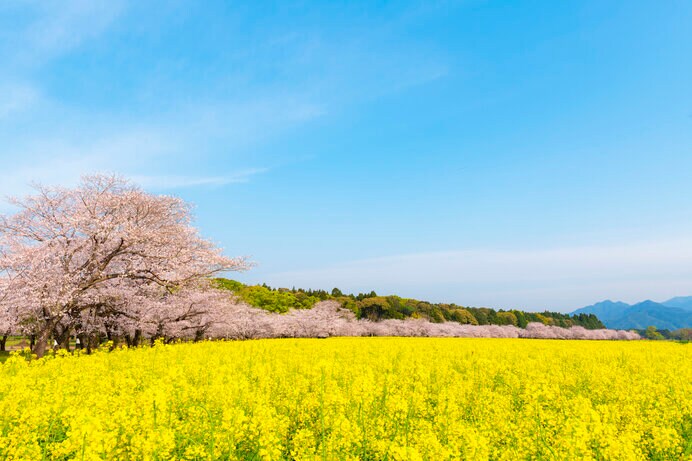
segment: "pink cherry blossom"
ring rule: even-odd
[[[220,272],[248,268],[245,258],[228,258],[211,242],[202,238],[192,224],[190,206],[178,197],[150,194],[116,176],[86,176],[75,189],[37,186],[35,195],[11,201],[19,210],[13,215],[0,217],[0,316],[16,330],[37,335],[35,353],[42,355],[45,351],[48,338],[57,331],[84,333],[107,329],[123,333],[136,330],[176,332],[208,329],[209,315],[206,308],[218,301],[209,284],[209,277]]]

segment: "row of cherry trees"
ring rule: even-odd
[[[245,258],[228,258],[208,240],[203,239],[192,225],[190,206],[177,197],[152,195],[116,176],[97,175],[83,178],[81,184],[74,189],[37,186],[35,195],[10,201],[18,209],[14,214],[0,217],[0,333],[15,332],[35,337],[34,352],[41,357],[45,353],[50,337],[64,344],[73,333],[88,339],[96,334],[123,337],[135,341],[144,336],[200,336],[214,324],[228,297],[211,288],[209,278],[221,272],[248,268]]]
[[[246,259],[225,257],[219,248],[201,237],[192,225],[190,206],[177,197],[151,195],[117,176],[86,176],[77,188],[37,187],[34,195],[11,201],[18,210],[14,214],[0,217],[0,339],[11,333],[30,335],[34,352],[39,356],[44,355],[51,338],[65,348],[74,334],[88,347],[106,338],[135,345],[145,338],[226,338],[364,336],[534,337],[576,339],[637,339],[639,335],[609,330],[588,330],[578,327],[568,329],[531,324],[525,329],[508,326],[487,325],[483,326],[463,325],[455,322],[433,323],[423,320],[386,320],[379,322],[356,320],[353,314],[332,301],[319,303],[315,308],[275,314],[248,306],[227,292],[215,289],[209,281],[220,272],[243,270],[249,265]]]
[[[577,339],[590,340],[633,340],[640,339],[638,333],[620,330],[600,329],[589,329],[579,326],[567,328],[546,325],[537,322],[529,323],[524,329],[511,325],[473,325],[450,322],[435,323],[424,319],[388,319],[380,321],[372,321],[365,319],[357,319],[352,311],[342,308],[338,302],[333,300],[318,303],[311,309],[292,310],[285,314],[274,313],[242,304],[233,303],[226,308],[226,314],[209,332],[215,337],[224,337],[232,339],[245,339],[295,337],[359,336],[448,337],[509,338]]]

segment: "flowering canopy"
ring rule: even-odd
[[[200,237],[191,222],[190,206],[179,198],[149,194],[117,176],[96,175],[84,177],[76,189],[36,186],[36,195],[10,200],[20,210],[12,216],[0,216],[0,317],[13,323],[14,327],[37,335],[37,353],[42,354],[47,339],[58,328],[85,332],[93,329],[112,328],[122,331],[146,328],[170,328],[168,324],[180,322],[189,327],[203,320],[205,313],[199,298],[210,291],[208,279],[211,275],[224,271],[245,269],[248,265],[244,258],[227,258],[210,242]]]

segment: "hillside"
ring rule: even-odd
[[[245,285],[237,281],[226,279],[216,279],[217,287],[232,291],[249,305],[273,312],[284,313],[292,309],[303,309],[310,308],[320,301],[331,300],[338,301],[342,307],[353,312],[358,319],[366,319],[376,321],[391,319],[402,320],[409,318],[423,318],[435,323],[450,321],[462,324],[479,325],[513,325],[524,329],[530,322],[538,322],[543,324],[568,328],[572,326],[581,326],[588,329],[601,329],[605,327],[596,315],[585,313],[568,314],[547,311],[540,313],[517,310],[499,310],[483,307],[473,307],[457,305],[453,303],[433,303],[392,295],[379,297],[375,292],[354,294],[345,294],[336,287],[332,291],[277,288],[273,288],[266,285]]]
[[[572,315],[585,314],[595,314],[608,328],[623,329],[643,329],[652,325],[660,329],[673,330],[692,327],[692,297],[679,297],[660,303],[648,300],[632,305],[622,302],[615,302],[608,300],[575,310]]]

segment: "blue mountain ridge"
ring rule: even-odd
[[[692,296],[687,297],[676,297],[660,303],[648,300],[632,305],[622,302],[616,302],[609,300],[604,301],[575,310],[572,314],[589,313],[595,314],[608,328],[621,329],[643,329],[652,325],[660,329],[675,330],[681,328],[692,328]]]
[[[668,300],[662,303],[664,306],[684,309],[687,310],[692,310],[692,296],[686,296],[684,297],[675,297]]]

